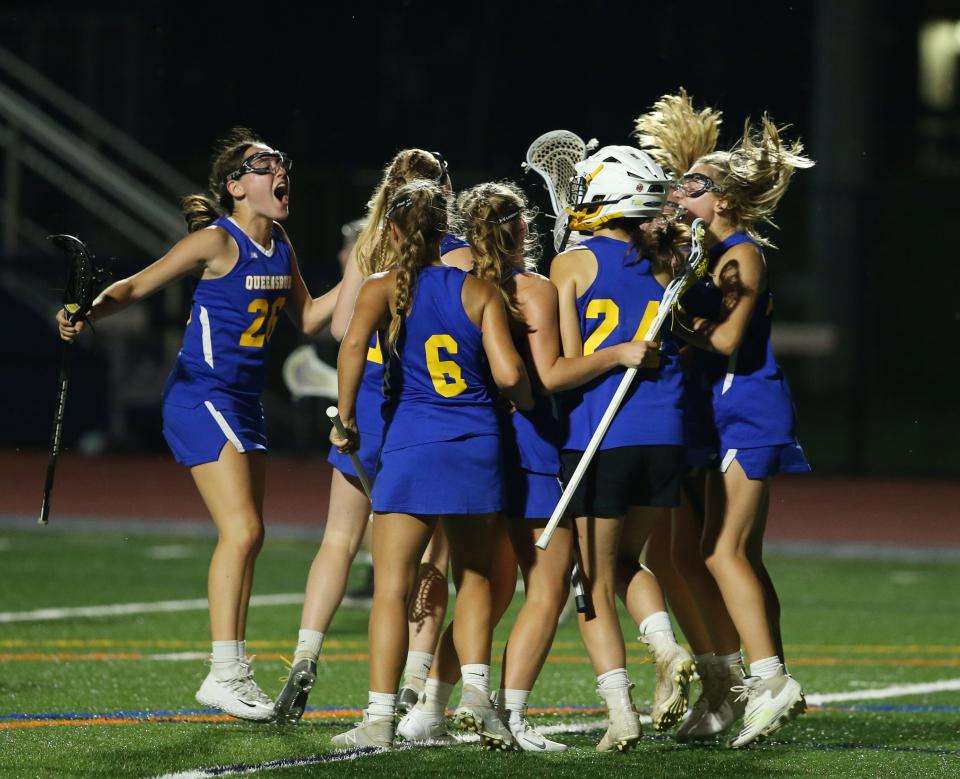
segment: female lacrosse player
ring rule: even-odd
[[[333,466],[328,513],[323,539],[309,572],[297,646],[288,679],[276,700],[277,719],[290,723],[300,720],[316,677],[316,667],[325,635],[345,592],[349,570],[367,530],[370,504],[349,457],[331,447],[328,459]],[[386,167],[382,179],[368,202],[366,221],[344,270],[342,290],[334,310],[331,331],[335,338],[342,339],[352,314],[358,291],[364,279],[374,273],[388,270],[396,264],[396,257],[385,215],[390,201],[401,186],[418,179],[435,181],[449,190],[451,184],[446,162],[441,155],[413,148],[400,151]],[[440,530],[429,546],[421,566],[421,586],[411,618],[411,643],[400,704],[408,708],[415,703],[429,670],[448,601],[446,540]],[[373,478],[380,454],[384,422],[380,411],[383,400],[384,357],[379,334],[372,334],[358,396],[356,416],[362,444],[357,454],[368,477]],[[441,241],[440,252],[445,262],[461,267],[472,262],[466,243],[447,233]]]
[[[349,436],[345,441],[332,432],[331,440],[343,453],[357,449],[356,403],[367,345],[374,332],[388,329],[385,348],[390,355],[389,380],[392,402],[373,494],[375,594],[370,619],[370,695],[363,723],[333,740],[336,746],[388,746],[392,741],[397,686],[407,645],[407,604],[414,585],[413,572],[439,518],[443,519],[450,547],[457,597],[454,640],[464,676],[464,698],[482,711],[482,721],[473,725],[482,736],[497,717],[489,701],[490,644],[492,631],[490,582],[496,513],[502,509],[502,475],[498,427],[488,369],[501,392],[522,410],[533,406],[525,368],[511,341],[505,307],[495,287],[440,262],[439,245],[448,225],[446,194],[434,183],[419,181],[399,188],[386,211],[390,234],[398,253],[396,269],[370,278],[363,285],[339,355],[340,411]],[[510,735],[491,734],[489,740],[507,747]]]
[[[769,576],[758,559],[767,515],[769,480],[775,474],[807,472],[810,468],[796,439],[794,411],[789,389],[770,347],[772,303],[761,246],[770,244],[756,230],[760,220],[769,222],[796,169],[813,166],[799,142],[784,144],[775,123],[765,115],[757,128],[746,122],[742,138],[731,152],[713,152],[698,159],[679,182],[679,203],[688,210],[689,217],[705,219],[711,266],[704,294],[713,296],[719,312],[715,318],[693,316],[686,329],[678,329],[688,341],[702,350],[703,372],[711,393],[714,422],[719,437],[720,471],[709,474],[703,548],[706,564],[716,581],[730,615],[750,657],[750,674],[740,691],[746,704],[742,729],[729,745],[740,748],[777,730],[805,709],[801,685],[785,672],[779,642],[779,605],[762,579]],[[708,497],[714,491],[723,496],[723,512],[714,510],[721,502]]]
[[[687,691],[695,667],[689,653],[677,644],[656,578],[637,562],[654,523],[667,521],[670,508],[678,504],[683,452],[682,389],[676,342],[666,334],[624,399],[589,469],[574,493],[569,510],[574,518],[596,616],[580,620],[581,634],[598,678],[599,693],[609,707],[611,726],[597,747],[600,751],[631,748],[640,738],[640,723],[630,697],[631,685],[625,667],[625,649],[614,598],[620,592],[658,666],[653,723],[658,730],[667,727],[686,711]],[[558,288],[560,332],[565,356],[592,355],[600,346],[642,339],[657,310],[673,269],[656,264],[657,257],[639,253],[630,245],[645,224],[661,213],[669,185],[662,171],[647,155],[629,147],[602,148],[575,168],[586,180],[586,197],[571,218],[571,230],[591,231],[593,236],[554,258],[550,276]],[[569,426],[562,454],[564,478],[571,477],[625,371],[617,368],[567,396]]]
[[[683,631],[693,647],[703,691],[674,736],[679,741],[705,740],[728,730],[743,713],[744,704],[734,687],[742,687],[744,675],[740,639],[715,581],[706,566],[701,551],[707,493],[705,476],[719,464],[719,439],[714,421],[710,385],[703,375],[704,353],[688,345],[682,352],[684,367],[684,414],[687,457],[681,503],[673,512],[670,539],[653,536],[647,556],[662,583]],[[715,150],[722,118],[721,111],[712,108],[694,109],[692,98],[681,88],[676,94],[663,95],[648,112],[637,118],[634,131],[642,147],[678,179],[702,156]],[[720,302],[704,285],[694,285],[683,299],[684,311],[713,320],[719,316]],[[673,225],[685,210],[679,205],[676,191],[668,198]],[[714,489],[710,495],[714,513],[723,513],[723,496]]]
[[[516,746],[527,751],[563,751],[565,745],[545,738],[528,723],[526,713],[530,693],[549,650],[569,588],[568,574],[571,562],[571,530],[568,522],[563,523],[545,552],[534,546],[560,497],[559,481],[561,428],[554,418],[549,398],[541,397],[532,411],[502,414],[501,424],[506,480],[506,515],[513,548],[525,582],[525,600],[510,634],[504,660],[501,702],[509,713],[508,722]],[[539,246],[525,196],[515,185],[489,182],[460,194],[456,208],[474,256],[477,276],[498,286],[509,312],[518,351],[524,355],[532,380],[542,391],[553,392],[577,387],[616,367],[641,365],[649,346],[642,342],[617,344],[584,357],[564,358],[560,354],[556,288],[544,277],[534,273]],[[446,679],[433,671],[422,702],[401,723],[397,732],[408,741],[441,740],[446,736],[444,709],[455,679],[456,663],[442,662],[437,663],[450,669]],[[512,594],[514,576],[504,576],[494,582],[497,593],[505,589],[505,597],[495,596],[494,601],[505,608]],[[515,570],[512,554],[507,562]]]
[[[182,348],[163,395],[163,432],[177,460],[188,467],[219,533],[209,570],[208,591],[213,646],[211,670],[196,696],[198,700],[242,719],[265,720],[273,718],[273,702],[257,687],[245,648],[245,629],[255,561],[263,542],[264,453],[268,449],[261,401],[267,345],[283,310],[304,334],[313,335],[330,321],[336,294],[312,299],[304,285],[292,246],[277,221],[288,218],[291,160],[268,146],[249,130],[236,127],[217,147],[209,180],[210,195],[192,195],[183,200],[183,211],[190,234],[149,267],[108,287],[92,306],[91,322],[115,313],[188,275],[198,278]],[[62,339],[72,340],[84,324],[70,325],[62,311],[57,314]]]

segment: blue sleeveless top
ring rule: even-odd
[[[603,236],[588,238],[574,248],[591,250],[597,259],[597,275],[590,287],[577,301],[584,357],[603,347],[643,338],[650,323],[658,311],[664,288],[653,276],[650,260],[639,257],[629,243]],[[683,445],[682,373],[679,364],[677,343],[664,326],[660,336],[662,344],[657,368],[641,368],[600,446],[600,450],[639,445]],[[563,449],[583,451],[597,427],[626,370],[619,367],[566,394],[565,406],[569,414],[569,428]]]
[[[441,257],[446,254],[456,249],[463,248],[469,248],[469,243],[455,235],[449,233],[444,235],[440,244],[439,253]]]
[[[551,475],[560,474],[560,446],[563,441],[562,429],[555,415],[551,398],[534,395],[535,407],[529,411],[517,411],[502,414],[501,430],[505,464],[510,468],[520,468],[527,471]],[[514,333],[514,344],[521,355],[527,354],[526,335]],[[513,275],[522,275],[522,271],[516,270]]]
[[[384,353],[379,333],[375,333],[371,340],[367,353],[367,357],[356,403],[358,425],[362,425],[358,432],[382,436],[384,422],[381,409],[384,399]],[[441,242],[439,252],[441,256],[457,248],[469,247],[468,243],[451,234],[446,234]]]
[[[426,443],[448,441],[475,435],[498,434],[498,425],[493,403],[494,397],[493,384],[483,349],[481,330],[471,321],[463,307],[460,293],[468,275],[456,268],[445,266],[428,266],[420,271],[412,295],[411,309],[402,326],[395,354],[390,354],[388,368],[389,408],[384,411],[389,420],[384,435],[383,453]]]
[[[246,401],[258,401],[263,390],[267,346],[277,324],[291,287],[290,250],[278,228],[272,230],[272,245],[268,250],[258,245],[229,217],[220,217],[209,226],[225,229],[237,243],[239,252],[236,264],[225,276],[214,279],[201,279],[196,286],[182,346],[164,392],[164,401],[173,405],[191,408],[214,397]]]
[[[721,451],[732,448],[746,448],[783,445],[795,442],[795,414],[789,386],[773,355],[770,340],[773,306],[772,294],[768,287],[757,299],[741,343],[730,357],[707,351],[697,355],[697,363],[706,384],[710,387],[715,422],[720,438]],[[735,233],[710,249],[711,262],[716,263],[725,252],[738,244],[755,242],[745,233]],[[702,295],[720,298],[720,292],[709,277],[703,284]]]

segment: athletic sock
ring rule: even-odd
[[[673,636],[673,630],[669,615],[664,611],[659,611],[651,614],[641,621],[639,625],[639,632],[642,637],[648,637],[652,634],[662,632],[668,632],[672,639]]]
[[[511,725],[518,721],[526,710],[531,691],[529,690],[506,689],[503,691],[504,697],[504,706],[509,713],[509,721]]]
[[[626,668],[617,668],[597,676],[597,680],[599,688],[605,690],[615,689],[629,687],[630,683]]]
[[[299,629],[298,641],[293,660],[294,664],[302,660],[309,660],[315,663],[317,662],[320,654],[324,637],[324,633],[313,630]]]
[[[411,678],[423,681],[427,679],[434,657],[433,653],[418,651],[408,651],[406,663],[404,670],[404,679]],[[404,686],[409,686],[405,681]]]
[[[387,719],[392,720],[396,712],[396,701],[397,695],[394,693],[381,693],[370,691],[368,693],[368,705],[367,710],[368,720],[372,722]]]
[[[780,661],[780,657],[773,656],[750,663],[750,675],[759,677],[762,679],[769,679],[777,676],[783,674],[783,667]]]
[[[490,690],[490,665],[484,664],[466,664],[461,666],[461,672],[464,685],[469,684],[481,690],[485,695],[489,696]]]
[[[695,656],[695,661],[699,670],[706,667],[715,663],[719,664],[719,659],[717,655],[711,652],[700,654]]]
[[[423,701],[416,706],[424,711],[442,716],[445,712],[447,704],[452,694],[454,688],[454,684],[449,684],[433,678],[428,678],[425,683]]]
[[[726,668],[737,668],[743,666],[743,655],[741,650],[727,655],[716,655],[716,662]]]
[[[217,679],[223,681],[239,677],[241,670],[240,665],[239,642],[235,640],[212,641],[212,660],[211,669]]]

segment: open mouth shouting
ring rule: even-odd
[[[273,197],[285,208],[289,208],[289,190],[290,186],[289,182],[286,178],[282,178],[275,186],[273,190]]]

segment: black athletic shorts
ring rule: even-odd
[[[663,445],[616,447],[597,452],[591,464],[575,492],[568,509],[572,515],[614,518],[624,515],[629,506],[645,506],[671,508],[679,505],[681,485],[685,464],[685,451],[683,446]],[[583,454],[579,451],[564,450],[561,455],[562,465],[562,480],[567,484]]]

